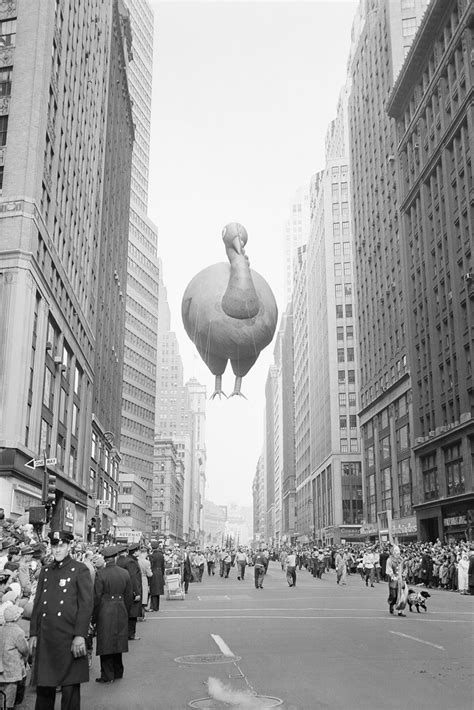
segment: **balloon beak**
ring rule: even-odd
[[[232,245],[234,249],[238,254],[242,255],[243,253],[242,245],[241,240],[239,236],[236,236],[232,242]]]

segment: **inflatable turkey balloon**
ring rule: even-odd
[[[263,277],[251,269],[244,248],[248,239],[246,229],[238,223],[230,223],[223,229],[222,236],[229,263],[218,263],[203,269],[191,281],[185,291],[182,301],[182,318],[187,334],[194,343],[201,357],[215,377],[215,390],[211,398],[222,395],[222,376],[229,360],[236,378],[233,395],[245,396],[241,393],[242,379],[255,363],[260,353],[272,340],[277,325],[278,311],[273,292]]]

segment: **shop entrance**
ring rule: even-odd
[[[438,517],[428,518],[419,520],[420,526],[420,536],[422,542],[435,542],[438,537],[439,539],[439,534]]]

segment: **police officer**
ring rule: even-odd
[[[73,535],[68,531],[56,531],[49,533],[53,561],[43,567],[40,573],[30,623],[30,653],[35,653],[32,677],[32,684],[37,686],[35,710],[54,710],[56,689],[60,685],[62,691],[61,710],[80,710],[80,683],[89,681],[89,673],[85,641],[93,608],[93,589],[89,571],[85,565],[71,557],[70,552]]]
[[[111,683],[123,677],[122,653],[128,652],[128,624],[129,610],[132,604],[132,585],[130,576],[126,570],[116,565],[116,559],[119,552],[118,546],[114,545],[103,548],[102,554],[105,560],[105,566],[98,570],[95,578],[94,591],[94,603],[93,622],[96,626],[97,641],[96,654],[100,656],[101,675],[95,681],[101,683]]]
[[[129,610],[128,631],[128,640],[140,640],[136,633],[137,618],[142,614],[142,584],[141,571],[138,563],[139,547],[139,543],[131,543],[128,547],[128,554],[124,557],[119,557],[116,564],[127,570],[130,576],[132,587],[133,600]]]

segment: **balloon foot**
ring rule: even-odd
[[[212,400],[217,397],[219,397],[220,400],[223,395],[224,398],[228,398],[226,394],[221,390],[216,390],[210,397],[211,401]]]
[[[246,399],[248,398],[241,392],[239,391],[233,391],[229,396],[229,398],[234,396],[238,396],[243,398]]]

